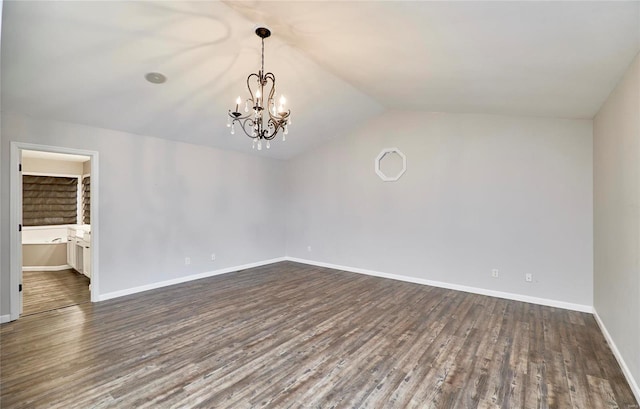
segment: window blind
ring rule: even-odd
[[[72,224],[77,224],[77,211],[78,179],[67,177],[35,176],[23,175],[22,179],[23,183],[23,226],[32,226]]]
[[[82,199],[83,219],[83,224],[90,224],[90,176],[85,176],[82,181],[83,195]]]

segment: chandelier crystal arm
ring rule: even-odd
[[[251,115],[247,115],[243,117],[235,117],[231,111],[230,115],[234,120],[234,124],[239,124],[241,129],[245,134],[251,138],[257,139],[259,136],[252,136],[253,130],[255,123]]]
[[[254,134],[254,128],[256,124],[251,114],[243,117],[238,117],[234,116],[234,112],[229,111],[229,115],[234,119],[234,123],[239,124],[242,131],[249,137],[253,139],[258,139],[273,140],[279,131],[284,129],[286,125],[286,122],[282,121],[281,118],[274,117],[270,117],[267,122],[268,124],[266,129],[262,129],[260,134]]]
[[[252,106],[254,107],[258,104],[250,86],[250,81],[252,77],[256,77],[257,80],[260,81],[260,77],[255,73],[251,73],[247,78],[247,88],[249,92],[250,96],[250,98],[246,101],[251,101]]]

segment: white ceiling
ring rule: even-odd
[[[259,69],[260,40],[252,31],[257,24],[266,23],[274,33],[265,43],[265,68],[276,75],[279,93],[286,94],[293,122],[286,142],[275,142],[270,150],[258,154],[285,159],[346,133],[387,109],[487,113],[591,119],[640,49],[640,2],[534,2],[304,1],[178,2],[158,1],[88,2],[44,1],[4,2],[2,30],[2,108],[42,117],[240,151],[251,152],[250,139],[238,133],[231,137],[226,126],[226,113],[238,95],[245,96],[246,75]],[[144,80],[145,73],[153,71],[163,72],[169,79],[164,85],[152,85]]]

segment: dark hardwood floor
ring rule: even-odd
[[[31,314],[88,302],[90,301],[89,278],[70,269],[62,271],[34,272],[23,272],[23,316]]]
[[[88,303],[28,316],[0,327],[1,346],[0,403],[1,408],[482,408],[638,408],[637,403],[593,317],[588,314],[285,262],[177,285],[95,304]]]

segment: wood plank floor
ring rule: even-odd
[[[1,346],[0,403],[1,408],[448,408],[633,408],[639,407],[593,317],[588,314],[285,262],[177,285],[96,304],[89,303],[28,316],[0,327]]]
[[[23,272],[23,316],[31,314],[88,302],[90,302],[89,279],[85,276],[70,269],[61,271],[35,272]]]

